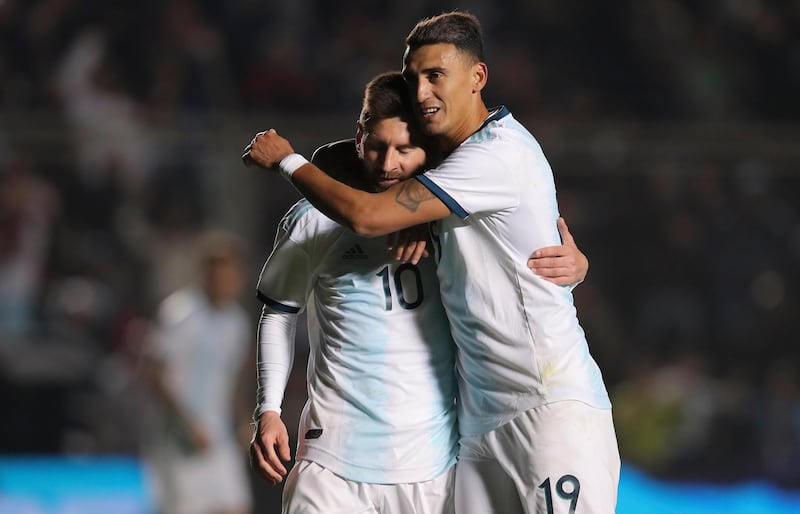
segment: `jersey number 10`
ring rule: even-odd
[[[399,305],[406,310],[414,309],[420,305],[423,299],[422,277],[417,266],[408,263],[404,263],[396,268],[393,274],[393,280],[390,280],[390,271],[389,266],[384,267],[377,275],[382,278],[384,294],[385,294],[385,311],[391,311],[393,304],[392,281]],[[410,278],[413,279],[413,288],[416,291],[409,291],[411,284],[407,279],[404,286],[403,276],[405,272],[408,278],[408,272],[412,274]]]

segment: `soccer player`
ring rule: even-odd
[[[259,387],[256,430],[251,446],[251,462],[265,479],[275,484],[283,479],[290,456],[287,431],[279,415],[285,386],[291,369],[297,314],[307,308],[311,349],[308,371],[308,400],[301,416],[296,464],[287,477],[283,499],[283,512],[356,513],[453,513],[453,472],[457,451],[454,350],[449,324],[441,303],[434,262],[427,258],[415,263],[397,261],[387,252],[384,238],[364,238],[329,219],[303,199],[289,211],[280,224],[274,247],[262,271],[257,293],[265,304],[259,327]],[[367,86],[355,138],[321,147],[311,160],[362,190],[378,192],[414,175],[426,163],[425,141],[417,124],[406,85],[400,73],[386,73],[374,78]],[[586,269],[567,265],[563,277],[578,283]],[[580,254],[574,247],[556,253]]]
[[[322,211],[359,234],[376,236],[430,221],[441,294],[457,347],[458,405],[460,444],[456,493],[457,513],[612,513],[615,509],[620,464],[609,400],[600,370],[589,352],[587,341],[577,318],[570,288],[556,285],[529,272],[525,264],[530,250],[559,241],[555,227],[558,210],[552,171],[536,139],[503,107],[488,109],[480,95],[488,80],[479,21],[469,13],[451,12],[420,21],[407,36],[403,70],[424,132],[435,138],[445,159],[434,167],[379,194],[368,194],[336,181],[294,152],[290,144],[272,129],[258,136],[246,156],[265,169],[276,169]]]
[[[243,284],[245,256],[245,247],[239,238],[226,232],[210,231],[202,235],[200,247],[201,277],[199,282],[173,292],[161,303],[145,361],[145,369],[163,408],[153,438],[152,455],[148,454],[154,469],[161,512],[179,514],[247,514],[251,512],[252,498],[246,463],[236,431],[238,413],[247,418],[245,404],[236,401],[244,372],[253,368],[249,353],[251,332],[245,311],[237,302]]]

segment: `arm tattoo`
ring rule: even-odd
[[[404,207],[411,212],[416,212],[422,202],[436,197],[426,187],[416,180],[408,180],[401,184],[396,194],[396,202]]]

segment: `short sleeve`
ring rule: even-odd
[[[308,243],[312,240],[305,229],[307,224],[301,222],[306,219],[298,210],[298,204],[289,211],[279,225],[273,249],[262,268],[257,285],[257,296],[265,304],[279,312],[297,313],[303,310],[309,294],[313,286],[314,265],[312,261],[313,247]]]
[[[466,142],[437,167],[427,171],[417,179],[450,208],[452,212],[464,220],[471,215],[515,209],[519,204],[520,189],[513,167],[513,149],[498,139],[478,144]]]

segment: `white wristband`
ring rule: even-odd
[[[280,161],[279,165],[280,175],[290,181],[291,181],[291,175],[300,167],[309,162],[306,158],[299,154],[293,153],[285,157]]]

